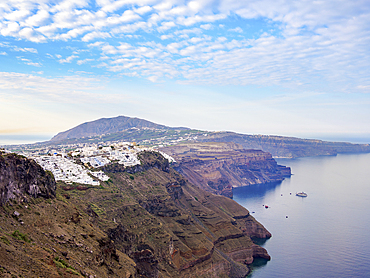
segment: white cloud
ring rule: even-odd
[[[216,15],[197,15],[189,17],[178,17],[176,22],[182,25],[189,26],[193,25],[197,23],[204,22],[213,22],[219,20],[224,19],[228,16],[224,14],[220,14]]]
[[[152,11],[152,7],[148,6],[144,6],[139,8],[134,10],[135,12],[136,13],[142,15],[147,13],[151,11]]]
[[[81,65],[95,60],[93,59],[84,59],[82,60],[78,60],[77,63],[79,65]]]
[[[213,26],[210,24],[202,24],[204,25],[200,25],[200,28],[207,30],[213,29]]]
[[[72,61],[73,60],[79,57],[75,55],[72,55],[70,56],[65,59],[61,59],[60,58],[59,63],[63,64],[64,63],[71,63]]]
[[[20,29],[19,24],[16,22],[4,22],[3,26],[0,32],[2,36],[15,36]]]
[[[103,38],[108,38],[112,36],[109,33],[105,32],[98,32],[94,31],[94,32],[89,33],[84,36],[81,40],[85,42],[87,42],[95,39],[96,38],[102,39]]]
[[[32,28],[26,27],[19,31],[19,36],[22,38],[29,40],[29,41],[38,43],[41,42],[45,42],[46,40],[47,39],[43,36],[36,33],[35,32]]]
[[[154,83],[157,82],[158,78],[158,76],[151,76],[147,78],[148,80]]]
[[[170,21],[171,22],[163,22],[160,27],[157,28],[158,32],[162,32],[167,31],[167,30],[172,28],[176,26],[176,24],[175,23]]]
[[[32,66],[41,67],[42,65],[41,63],[30,61],[32,60],[22,57],[16,57],[17,59],[22,61],[23,63],[24,61],[24,64]]]
[[[260,84],[266,83],[294,86],[309,84],[318,76],[347,91],[351,89],[364,90],[361,86],[367,86],[370,82],[366,72],[369,67],[370,23],[370,14],[366,0],[352,1],[282,1],[262,0],[258,1],[212,0],[185,1],[179,0],[97,0],[95,5],[87,0],[40,1],[32,0],[19,0],[0,3],[0,34],[4,37],[12,37],[17,41],[36,43],[59,40],[79,44],[79,48],[94,51],[89,58],[76,54],[64,59],[51,52],[52,57],[57,57],[60,63],[69,63],[81,56],[77,63],[85,63],[90,59],[106,61],[101,66],[114,71],[124,70],[125,65],[112,64],[113,59],[138,58],[142,64],[125,64],[135,68],[136,75],[147,77],[153,76],[165,77],[169,67],[181,78],[188,78],[188,82],[205,83]],[[26,48],[17,43],[18,47],[6,46],[8,55],[13,51],[37,54],[37,50],[33,47]],[[254,19],[261,24],[261,32],[248,35],[248,19]],[[154,37],[161,38],[163,45],[151,45],[146,43],[155,41]],[[150,66],[155,67],[162,75],[149,75]],[[237,16],[240,27],[234,28],[231,18]],[[244,33],[237,36],[228,32]],[[163,69],[156,68],[159,64],[163,64]],[[346,79],[349,83],[343,87]],[[248,40],[242,37],[254,38]]]
[[[13,51],[18,52],[23,52],[27,53],[27,52],[36,54],[38,53],[37,49],[28,47],[19,47],[15,45],[12,45],[8,43],[0,43],[0,47],[8,48]]]
[[[168,34],[170,35],[161,35],[160,38],[161,40],[165,40],[170,39],[174,37],[173,34]]]
[[[22,9],[12,11],[9,13],[4,15],[4,18],[8,20],[9,21],[20,21],[26,17],[30,14],[30,11],[26,9],[24,9],[20,8]]]
[[[242,28],[238,27],[235,28],[227,30],[233,32],[243,33],[243,32]]]
[[[28,62],[25,64],[38,67],[41,67],[43,65],[41,63],[33,62]]]
[[[37,10],[39,11],[35,14],[29,17],[25,20],[25,25],[33,27],[39,26],[45,22],[50,16],[48,11],[44,9],[40,10]]]
[[[89,78],[76,75],[72,76],[67,76],[56,78],[49,78],[36,75],[11,72],[0,72],[0,89],[3,96],[8,96],[10,99],[16,97],[18,100],[30,98],[35,99],[35,98],[46,101],[69,103],[88,103],[98,101],[102,103],[119,101],[119,96],[112,94],[105,95],[107,94],[94,93],[105,88],[101,85],[101,80],[94,78]],[[12,94],[15,90],[18,94]]]

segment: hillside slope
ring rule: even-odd
[[[67,139],[76,138],[88,137],[121,132],[128,129],[133,128],[142,128],[165,129],[173,129],[163,125],[157,124],[146,120],[135,118],[128,117],[124,116],[120,116],[112,118],[104,118],[89,122],[84,123],[66,131],[59,133],[50,140],[55,142]],[[184,129],[183,127],[178,129]]]
[[[256,149],[271,153],[273,157],[278,157],[293,158],[310,156],[333,155],[340,153],[357,153],[370,152],[370,144],[354,144],[342,142],[332,142],[319,140],[290,137],[265,135],[256,135],[240,134],[232,132],[212,132],[188,129],[189,128],[174,128],[161,125],[148,121],[142,119],[120,116],[113,118],[107,118],[85,123],[69,130],[58,134],[51,139],[51,141],[41,143],[41,145],[49,146],[61,143],[64,144],[91,143],[122,141],[134,141],[140,144],[164,146],[176,144],[180,142],[231,142],[239,144],[245,149]]]
[[[282,166],[277,164],[270,154],[259,150],[243,149],[240,145],[233,143],[219,143],[198,143],[180,144],[173,146],[160,149],[169,154],[175,158],[177,162],[173,167],[178,171],[192,183],[209,192],[226,196],[232,197],[232,188],[265,183],[280,182],[286,177],[290,177],[291,171],[289,167]]]
[[[46,199],[42,197],[14,202],[10,200],[1,206],[0,251],[0,270],[4,275],[30,277],[74,277],[78,276],[117,277],[245,277],[249,271],[247,266],[257,257],[266,259],[270,258],[266,250],[252,242],[251,237],[268,238],[272,235],[249,214],[247,210],[228,198],[211,194],[192,185],[174,170],[169,167],[168,161],[158,153],[144,152],[139,156],[142,164],[126,169],[117,164],[107,165],[104,170],[112,178],[100,187],[83,187],[58,183],[56,194],[56,198]]]

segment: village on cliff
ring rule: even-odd
[[[35,149],[31,152],[21,152],[20,154],[34,160],[45,170],[52,172],[56,181],[62,181],[68,184],[78,183],[95,186],[99,186],[101,181],[106,181],[110,178],[99,168],[114,162],[120,164],[124,167],[134,166],[140,164],[140,160],[138,158],[138,154],[143,151],[160,152],[170,163],[175,161],[172,157],[154,148],[140,146],[133,142],[117,142],[107,146],[102,146],[98,144],[85,144],[80,147],[66,150],[66,148],[54,149]]]

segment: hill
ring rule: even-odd
[[[53,142],[55,142],[67,139],[88,137],[99,136],[107,134],[117,133],[133,128],[143,129],[142,128],[163,130],[175,129],[163,125],[157,124],[146,120],[135,118],[133,118],[122,116],[111,118],[104,118],[89,122],[84,123],[66,131],[59,133],[50,140]],[[183,130],[186,128],[179,128],[178,129]]]
[[[68,185],[58,182],[55,192],[53,183],[44,185],[53,193],[48,195],[34,195],[24,192],[25,199],[10,198],[0,206],[1,225],[0,232],[0,267],[1,276],[8,277],[139,277],[245,277],[249,271],[247,266],[256,258],[271,259],[266,250],[252,242],[251,237],[267,239],[272,235],[249,214],[247,210],[228,198],[211,194],[196,187],[168,165],[168,161],[156,152],[141,152],[140,157],[141,165],[126,168],[118,164],[108,164],[104,169],[111,179],[98,187],[90,186]],[[4,162],[0,171],[19,173],[10,177],[7,183],[1,185],[6,191],[16,177],[47,175],[42,169],[7,168],[13,155],[1,154]]]
[[[149,121],[136,118],[131,118],[123,116],[112,118],[106,118],[82,124],[67,131],[59,133],[49,141],[41,145],[54,145],[63,144],[68,145],[82,143],[109,143],[117,141],[134,141],[142,145],[160,146],[160,147],[189,142],[231,142],[239,144],[245,149],[256,149],[271,153],[273,157],[278,157],[293,158],[310,156],[331,155],[335,155],[339,153],[355,153],[370,152],[370,144],[354,144],[342,142],[332,142],[319,140],[290,137],[265,135],[254,135],[242,134],[231,132],[213,132],[189,129],[187,128],[175,128],[153,123]]]

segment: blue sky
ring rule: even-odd
[[[368,1],[276,1],[204,0],[198,1],[114,0],[9,0],[0,2],[0,135],[39,134],[50,136],[86,121],[123,115],[147,119],[162,124],[212,130],[229,130],[251,134],[272,134],[325,139],[335,138],[370,137],[370,5]]]

